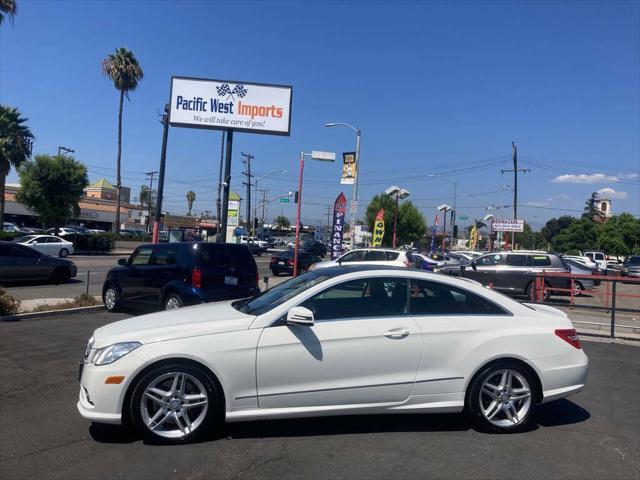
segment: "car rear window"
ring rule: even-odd
[[[243,271],[250,272],[254,272],[256,268],[252,255],[247,247],[231,245],[201,244],[197,244],[197,264],[200,266],[227,266],[232,265]]]

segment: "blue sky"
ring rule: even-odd
[[[156,114],[167,100],[171,74],[293,85],[292,136],[235,135],[231,186],[242,195],[240,151],[255,155],[253,170],[259,175],[280,168],[288,171],[260,182],[272,197],[296,187],[299,151],[324,150],[339,152],[354,150],[354,134],[346,128],[323,128],[325,121],[348,122],[363,130],[360,183],[361,213],[370,197],[393,184],[406,188],[431,225],[437,204],[452,202],[452,185],[426,175],[440,172],[458,181],[458,213],[481,218],[489,201],[499,205],[503,185],[512,183],[512,175],[501,175],[500,169],[511,168],[511,141],[518,143],[521,165],[532,171],[520,177],[520,214],[537,228],[551,217],[566,213],[578,215],[590,193],[604,188],[613,199],[613,210],[639,214],[640,128],[640,3],[634,1],[572,2],[170,2],[22,1],[13,26],[7,21],[0,28],[0,102],[21,109],[36,136],[35,153],[55,153],[59,144],[74,148],[77,159],[88,165],[91,179],[115,177],[118,93],[100,71],[100,61],[120,45],[134,50],[146,76],[124,107],[123,184],[131,186],[134,197],[145,180],[144,172],[158,169],[162,130]],[[186,211],[185,191],[192,189],[197,193],[195,211],[214,210],[220,150],[220,132],[172,128],[169,134],[165,207],[180,214]],[[341,191],[339,165],[308,161],[305,171],[303,221],[326,221],[325,209]],[[268,214],[294,216],[294,206],[274,203]],[[511,193],[507,188],[503,203],[511,204]]]

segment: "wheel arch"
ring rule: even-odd
[[[468,399],[472,386],[477,378],[486,368],[502,362],[512,362],[517,364],[527,370],[531,375],[535,383],[536,391],[536,404],[543,400],[543,387],[539,373],[535,367],[528,361],[520,357],[509,355],[505,356],[494,358],[486,361],[474,370],[465,386],[465,407],[468,403]]]
[[[126,390],[121,401],[121,414],[123,424],[129,424],[131,419],[129,410],[132,395],[137,383],[150,371],[165,365],[176,364],[183,364],[198,368],[204,371],[214,383],[219,392],[222,403],[222,412],[226,412],[226,401],[225,392],[217,375],[208,367],[203,363],[190,358],[177,356],[179,357],[170,357],[157,360],[145,366],[139,371],[135,375],[132,380],[128,383]]]

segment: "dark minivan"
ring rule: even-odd
[[[107,310],[114,311],[123,306],[146,309],[173,309],[200,303],[249,297],[259,293],[257,265],[249,249],[243,245],[211,243],[170,243],[164,244],[143,245],[137,248],[128,260],[122,259],[118,261],[119,265],[108,272],[103,288],[103,299]]]

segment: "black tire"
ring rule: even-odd
[[[176,362],[160,366],[145,373],[135,385],[128,408],[128,413],[131,424],[145,439],[153,443],[164,444],[180,444],[192,442],[202,438],[203,434],[213,426],[222,424],[224,417],[224,398],[216,383],[204,369],[190,364]],[[142,400],[144,392],[148,385],[160,376],[174,372],[185,373],[194,377],[205,387],[207,395],[207,410],[203,421],[191,432],[179,438],[168,438],[157,434],[149,429],[143,421],[142,412]]]
[[[533,302],[534,301],[535,287],[535,282],[530,282],[526,289],[526,295],[529,300]],[[545,283],[545,288],[542,301],[545,302],[549,301],[549,300],[551,296],[551,292],[547,289],[551,286],[546,282]]]
[[[474,377],[467,391],[465,402],[465,410],[475,427],[482,431],[500,433],[508,433],[520,431],[526,428],[535,414],[536,405],[539,397],[537,380],[531,370],[516,362],[506,360],[493,363],[482,370]],[[500,426],[488,420],[483,412],[484,407],[488,410],[489,406],[485,407],[483,403],[488,401],[487,397],[481,397],[481,390],[487,380],[500,376],[500,372],[506,370],[516,372],[527,382],[530,395],[527,409],[523,416],[516,424]],[[505,416],[506,423],[510,423],[503,412],[499,412],[494,418],[499,421]],[[514,385],[519,383],[516,378]]]
[[[65,283],[69,281],[70,277],[70,272],[67,268],[63,267],[58,267],[52,272],[50,280],[52,284],[57,285]]]
[[[66,248],[62,248],[59,252],[59,257],[64,258],[68,257],[69,253],[69,250]]]
[[[169,310],[181,308],[185,305],[182,299],[177,293],[172,293],[165,296],[163,304],[163,310]]]
[[[103,302],[107,311],[112,312],[118,312],[121,308],[121,296],[116,285],[110,284],[103,290]],[[113,292],[113,301],[111,301],[110,296],[111,295],[110,291]]]
[[[584,287],[581,282],[577,281],[574,281],[574,296],[581,296],[585,290]]]

